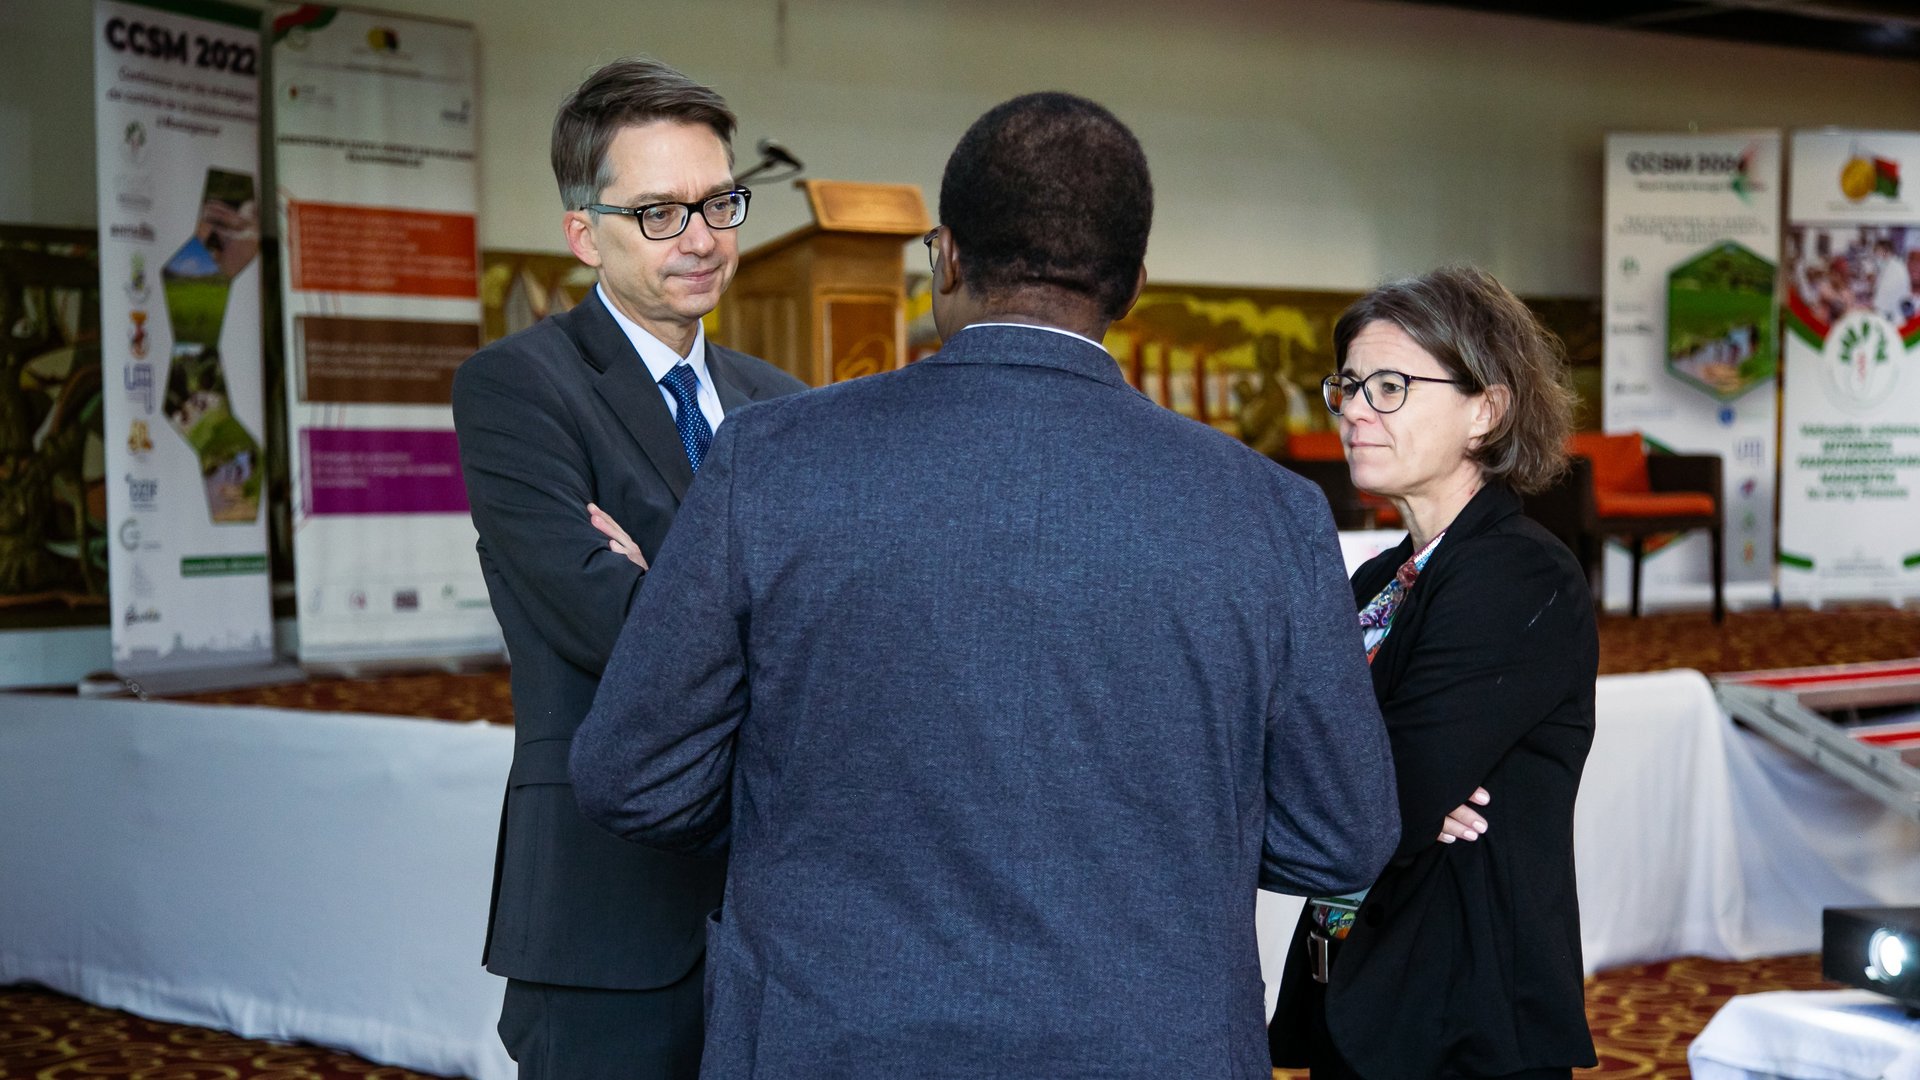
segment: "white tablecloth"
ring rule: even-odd
[[[248,1036],[313,1042],[436,1073],[505,1080],[515,1073],[493,1029],[505,983],[480,967],[501,796],[512,752],[512,729],[405,719],[252,709],[0,695],[0,982],[31,981],[146,1016],[231,1030]]]
[[[1920,903],[1920,827],[1734,724],[1719,707],[1705,677],[1685,670],[1601,678],[1598,682],[1596,734],[1576,806],[1575,839],[1581,909],[1583,957],[1587,971],[1687,955],[1734,959],[1818,950],[1821,907]],[[1262,893],[1257,915],[1270,1009],[1300,900]],[[1496,790],[1487,817],[1496,831],[1503,805]]]
[[[493,1029],[502,985],[478,967],[502,787],[512,753],[510,729],[380,717],[0,695],[0,982],[29,980],[148,1016],[342,1047],[379,1061],[491,1080],[513,1076]],[[1697,673],[1678,672],[1600,680],[1598,733],[1577,809],[1576,838],[1588,970],[1691,953],[1736,958],[1818,948],[1819,907],[1920,902],[1920,829],[1731,726]],[[1258,920],[1270,999],[1300,901],[1261,893]]]
[[[1693,1080],[1920,1080],[1920,1021],[1906,1016],[1902,1008],[1888,999],[1862,990],[1803,992],[1785,991],[1736,996],[1727,1002],[1689,1047],[1688,1058]]]

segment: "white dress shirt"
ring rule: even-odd
[[[679,363],[687,363],[697,376],[699,383],[697,402],[710,427],[716,432],[725,416],[707,366],[703,324],[696,323],[696,333],[689,354],[683,357],[621,312],[606,294],[604,286],[596,284],[600,299],[631,342],[666,402],[670,413],[677,421],[678,403],[672,391],[660,382]]]
[[[1007,327],[1038,330],[1042,330],[1074,338],[1106,352],[1104,344],[1072,331],[1056,327],[1027,323],[989,322],[969,323],[963,330],[978,327]]]

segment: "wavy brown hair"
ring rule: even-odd
[[[1524,495],[1542,490],[1565,471],[1575,398],[1564,347],[1523,302],[1487,272],[1459,265],[1379,286],[1349,307],[1339,318],[1334,331],[1336,360],[1344,368],[1351,342],[1366,325],[1383,320],[1399,327],[1455,377],[1478,393],[1492,387],[1507,387],[1510,401],[1494,427],[1469,454],[1487,479],[1501,481]]]

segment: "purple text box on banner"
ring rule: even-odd
[[[468,513],[469,505],[460,470],[457,440],[454,431],[426,430],[309,429],[303,431],[309,513],[315,515]]]

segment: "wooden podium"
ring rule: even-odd
[[[736,275],[719,311],[719,342],[773,363],[815,387],[903,366],[905,354],[905,291],[904,244],[932,227],[918,186],[803,179],[796,184],[806,192],[814,222],[741,255]]]

